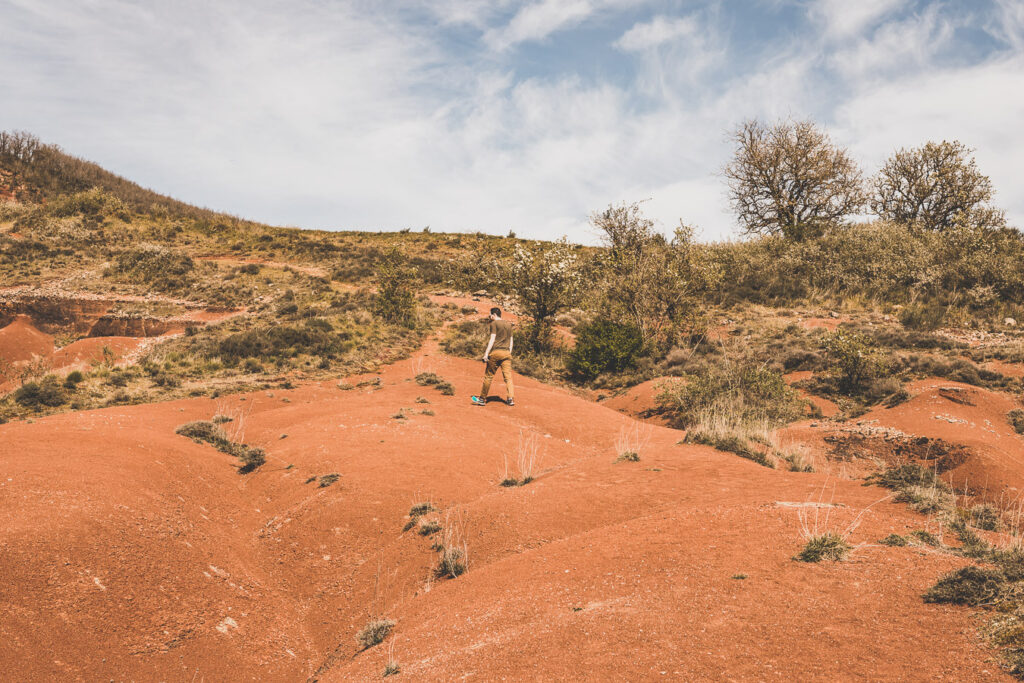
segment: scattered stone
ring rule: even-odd
[[[830,317],[835,319],[840,317],[839,313],[835,311],[831,311],[829,314]]]
[[[1005,325],[1013,327],[1014,325],[1015,327],[1017,323],[1015,319],[1011,317],[1006,317],[1003,321]]]

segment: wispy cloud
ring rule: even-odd
[[[665,43],[681,38],[694,36],[698,27],[697,22],[691,17],[676,17],[672,18],[659,15],[649,21],[635,24],[620,37],[614,44],[618,48],[625,51],[634,52],[657,47]]]
[[[541,40],[555,33],[580,23],[595,11],[597,4],[592,0],[540,0],[524,7],[515,14],[508,25],[488,30],[484,38],[490,46],[498,50],[503,50],[522,42]]]
[[[870,27],[876,22],[907,4],[908,0],[815,0],[811,6],[810,14],[820,21],[829,37],[845,37],[855,35]]]

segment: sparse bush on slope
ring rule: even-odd
[[[784,424],[800,417],[805,406],[797,391],[787,386],[778,370],[763,366],[738,367],[731,365],[702,375],[687,376],[683,381],[666,382],[657,398],[659,404],[676,425],[685,428],[696,424],[701,420],[723,420],[737,424],[749,424],[756,423],[774,425]]]
[[[69,402],[69,389],[73,389],[74,384],[69,388],[54,375],[48,375],[37,382],[35,381],[25,383],[14,392],[13,397],[14,401],[24,407],[36,409],[43,407],[57,407]]]
[[[581,327],[577,333],[575,346],[568,354],[567,368],[572,375],[584,381],[592,380],[602,373],[608,372],[617,373],[633,367],[643,347],[643,342],[639,331],[636,327],[619,323],[604,318],[600,318]]]

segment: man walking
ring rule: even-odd
[[[489,339],[483,358],[486,365],[482,389],[479,396],[471,396],[472,405],[485,406],[492,381],[497,369],[501,369],[507,389],[507,405],[514,406],[514,390],[512,377],[511,358],[513,343],[512,324],[501,319],[502,314],[500,308],[495,307],[490,310]]]

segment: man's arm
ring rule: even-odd
[[[487,361],[492,348],[495,341],[496,335],[494,332],[490,336],[488,344],[483,357],[483,361]]]
[[[509,346],[509,352],[511,355],[512,351],[514,342],[514,335],[510,333]]]

